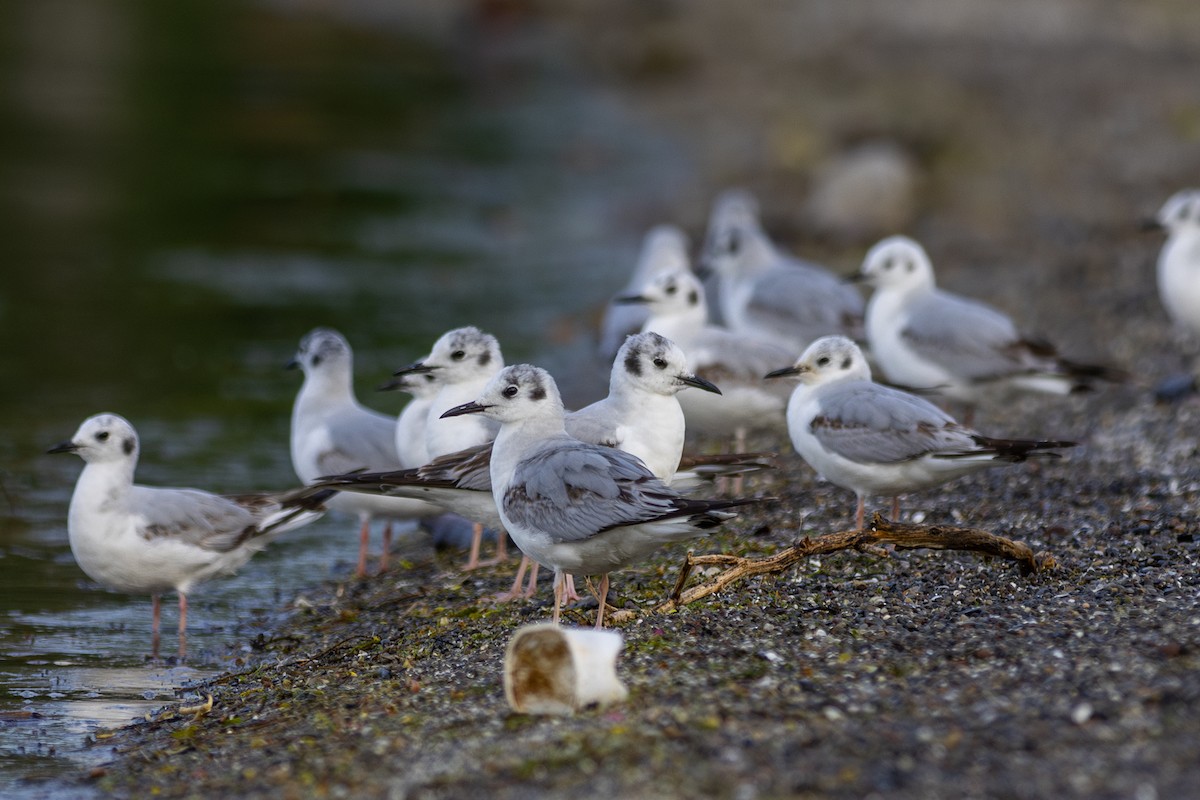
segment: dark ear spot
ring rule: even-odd
[[[688,296],[688,303],[693,306],[697,305],[699,300],[699,296],[697,290],[692,290]]]
[[[131,436],[123,440],[122,446],[123,450],[126,455],[132,454],[136,446],[136,442]]]
[[[545,388],[540,383],[536,384],[531,392],[530,397],[535,401],[539,401],[544,400],[547,396]]]
[[[848,356],[841,362],[841,369],[845,370],[849,369],[852,363],[852,358]]]
[[[629,374],[636,376],[640,376],[642,371],[641,364],[638,357],[639,353],[635,349],[631,349],[624,360],[624,367]]]
[[[491,360],[491,355],[490,351],[486,350],[478,357],[478,362],[480,366],[486,366]]]
[[[915,270],[915,263],[911,261],[905,263],[906,271],[910,273]]]

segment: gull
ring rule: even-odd
[[[353,387],[353,357],[349,342],[339,333],[329,328],[317,328],[302,338],[299,349],[287,366],[304,370],[304,381],[295,399],[291,423],[290,449],[294,470],[301,481],[311,483],[321,476],[363,469],[371,470],[394,469],[400,465],[395,438],[396,419],[362,406],[356,398]],[[360,521],[360,540],[356,576],[365,576],[371,519],[378,517],[387,519],[380,568],[386,570],[391,534],[391,519],[409,520],[434,516],[443,512],[440,508],[418,500],[341,494],[327,503],[329,508],[356,514]]]
[[[640,560],[664,544],[694,537],[735,515],[727,510],[754,500],[695,501],[678,494],[653,474],[639,459],[621,450],[580,441],[566,433],[564,408],[555,382],[546,370],[524,364],[507,367],[491,380],[477,399],[445,411],[444,417],[481,414],[502,424],[493,446],[490,470],[493,495],[504,525],[521,550],[536,561],[555,570],[555,604],[552,621],[558,623],[567,574],[600,575],[596,627],[602,627],[610,572]]]
[[[441,386],[436,371],[406,373],[395,377],[379,387],[379,391],[399,391],[408,393],[413,397],[397,417],[395,428],[395,442],[400,467],[405,469],[418,467],[430,461],[426,438],[427,417]]]
[[[639,458],[664,483],[694,482],[718,474],[761,467],[762,454],[742,454],[736,457],[688,457],[687,473],[678,473],[685,436],[685,420],[676,395],[689,386],[710,392],[719,392],[716,386],[688,371],[685,353],[667,338],[651,332],[628,337],[613,362],[608,396],[582,409],[565,414],[566,432],[581,441],[621,449]],[[387,473],[355,474],[330,478],[324,485],[343,490],[375,492],[428,499],[495,529],[503,525],[493,497],[490,470],[492,450],[491,443],[438,458],[418,469]],[[501,600],[533,596],[538,567],[534,561],[526,590],[519,588],[530,563],[523,557],[511,590],[497,598]]]
[[[504,365],[499,344],[495,337],[471,326],[453,329],[442,335],[435,343],[429,355],[397,371],[395,377],[435,372],[439,388],[430,403],[425,430],[427,456],[430,461],[445,455],[484,444],[494,439],[499,426],[489,419],[450,420],[442,418],[443,412],[476,396],[482,388]],[[468,560],[463,568],[468,570],[503,561],[507,558],[506,538],[502,533],[497,535],[497,549],[495,559],[481,563],[479,556],[484,526],[474,516],[475,523]]]
[[[1168,237],[1159,254],[1157,265],[1157,283],[1162,302],[1172,322],[1194,334],[1200,334],[1200,190],[1191,189],[1178,192],[1168,199],[1153,220],[1155,226],[1168,232]]]
[[[856,526],[863,529],[865,496],[879,494],[893,496],[893,517],[898,515],[898,495],[935,486],[977,471],[1036,458],[1058,458],[1052,449],[1075,446],[1073,442],[995,439],[956,422],[952,417],[922,398],[873,382],[865,356],[855,343],[842,336],[824,337],[811,344],[793,366],[769,372],[765,378],[792,376],[800,381],[789,400],[787,416],[790,437],[797,453],[824,479],[857,493]]]
[[[660,225],[651,229],[645,236],[634,272],[625,288],[617,297],[635,294],[659,274],[691,269],[688,253],[688,240],[683,231],[672,225]],[[620,302],[615,297],[606,307],[600,328],[599,351],[604,358],[610,359],[614,357],[628,335],[639,332],[648,316],[646,308]]]
[[[308,523],[322,516],[321,502],[330,490],[269,494],[222,496],[195,489],[139,486],[133,483],[140,447],[136,430],[125,418],[108,412],[88,417],[70,440],[49,449],[50,453],[76,453],[86,462],[72,495],[68,515],[68,538],[74,558],[86,575],[113,591],[152,595],[153,655],[158,658],[161,593],[175,591],[179,598],[179,658],[186,655],[187,595],[202,581],[235,571],[279,534]]]
[[[742,450],[745,431],[759,429],[783,432],[786,424],[784,414],[788,393],[786,388],[762,383],[761,376],[772,367],[792,360],[793,352],[768,341],[709,324],[703,286],[697,276],[688,270],[660,274],[636,294],[619,298],[621,302],[645,305],[651,313],[642,330],[660,334],[675,342],[687,354],[689,369],[722,388],[722,395],[687,393],[680,398],[689,431],[710,435],[734,434],[737,438],[736,449]]]
[[[718,196],[711,213],[701,259],[703,271],[715,273],[718,287],[717,297],[724,323],[734,331],[786,345],[793,353],[820,336],[830,334],[860,335],[864,306],[862,297],[856,289],[820,266],[785,254],[774,245],[761,227],[757,203],[749,193],[739,190],[729,190]]]
[[[876,288],[867,306],[866,336],[873,355],[888,382],[935,392],[972,406],[987,394],[1003,388],[1061,394],[1090,390],[1097,379],[1116,381],[1123,379],[1121,372],[1102,366],[1080,364],[1059,357],[1051,344],[1022,336],[1008,316],[985,304],[937,289],[931,262],[924,249],[909,237],[895,236],[880,241],[867,252],[859,277]]]

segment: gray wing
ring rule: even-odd
[[[320,473],[327,475],[340,474],[362,469],[373,470],[396,469],[400,467],[399,458],[395,445],[395,419],[357,406],[328,420],[329,437],[332,444],[331,448],[318,455],[317,464]]]
[[[604,399],[576,411],[567,413],[565,421],[566,428],[569,435],[584,442],[617,448],[621,445],[616,435],[616,426]]]
[[[864,302],[858,290],[823,269],[802,261],[788,261],[756,277],[746,310],[761,324],[807,340],[830,334],[861,335]]]
[[[971,380],[985,380],[1036,368],[1038,364],[1027,357],[1029,353],[1011,319],[989,306],[936,290],[909,307],[909,320],[900,335],[911,349],[922,357],[943,367],[952,374]]]
[[[516,524],[545,532],[558,542],[582,541],[611,528],[657,519],[673,511],[679,496],[651,474],[639,460],[619,450],[560,439],[518,464],[511,484],[503,500],[505,514]]]
[[[829,385],[818,397],[821,412],[809,423],[812,433],[826,450],[858,463],[892,463],[915,459],[927,454],[943,452],[967,452],[978,448],[969,430],[961,426],[945,413],[924,399],[866,381],[852,381]]]
[[[215,552],[229,552],[260,533],[258,525],[262,510],[276,510],[279,503],[263,498],[262,508],[254,510],[232,499],[197,490],[159,488],[135,486],[131,495],[131,508],[139,517],[137,528],[139,535],[148,541],[160,538],[172,539]]]

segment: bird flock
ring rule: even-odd
[[[556,381],[546,370],[527,364],[506,365],[497,338],[471,325],[447,331],[421,359],[401,368],[382,388],[413,396],[398,418],[367,409],[354,395],[352,346],[338,331],[320,327],[304,335],[290,364],[304,372],[291,417],[290,451],[300,490],[225,497],[194,489],[144,487],[133,483],[141,443],[132,424],[114,413],[94,414],[51,453],[74,452],[85,461],[67,512],[72,554],[85,574],[111,590],[153,596],[153,652],[158,655],[160,595],[174,591],[179,597],[180,657],[185,653],[187,595],[196,585],[239,567],[277,536],[333,510],[358,517],[358,576],[366,575],[371,523],[385,524],[380,570],[385,570],[393,524],[457,514],[474,526],[466,570],[504,561],[509,536],[523,555],[511,589],[496,600],[533,596],[539,565],[554,570],[553,620],[559,622],[563,602],[578,599],[573,577],[596,578],[596,628],[603,625],[611,573],[639,562],[665,544],[695,537],[735,517],[740,507],[770,498],[693,494],[699,485],[765,467],[764,454],[743,452],[750,433],[785,441],[823,479],[856,495],[855,526],[863,527],[868,497],[890,497],[895,518],[901,495],[936,486],[979,470],[1036,459],[1058,458],[1071,440],[995,438],[969,424],[983,397],[1012,392],[1071,394],[1126,379],[1119,369],[1068,360],[1048,342],[1025,335],[1008,315],[984,303],[937,288],[931,259],[918,241],[891,235],[869,249],[856,276],[846,278],[777,248],[763,229],[754,197],[737,189],[716,198],[698,257],[692,261],[684,232],[667,224],[649,230],[630,282],[608,303],[596,337],[600,354],[612,363],[608,396],[576,411],[565,410]],[[1200,190],[1171,196],[1150,224],[1168,233],[1157,264],[1158,287],[1169,318],[1192,336],[1200,335]],[[684,444],[699,440],[733,445],[729,454],[684,453]],[[488,529],[497,541],[493,560],[481,561],[480,550]],[[872,288],[866,302],[855,282]]]

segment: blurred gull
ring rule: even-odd
[[[187,596],[196,585],[208,579],[235,571],[279,534],[315,520],[324,512],[319,503],[330,491],[221,496],[194,489],[145,487],[133,484],[140,444],[134,427],[124,418],[114,414],[99,414],[85,419],[72,439],[51,448],[50,453],[76,453],[86,462],[69,504],[68,537],[75,560],[90,578],[117,592],[152,595],[153,619],[153,653],[157,658],[159,646],[160,594],[173,590],[179,594],[179,658],[186,654]]]
[[[1052,345],[1020,335],[1010,317],[985,304],[937,289],[931,262],[921,245],[906,237],[894,235],[876,244],[866,255],[859,278],[876,287],[867,308],[866,331],[872,354],[888,381],[916,389],[933,391],[973,406],[985,395],[1004,388],[1062,394],[1089,390],[1096,380],[1121,380],[1123,376],[1114,369],[1071,362],[1058,356]]]
[[[524,364],[505,368],[491,380],[478,399],[444,412],[447,417],[481,414],[502,424],[494,443],[490,468],[493,494],[505,527],[522,551],[540,563],[556,569],[554,621],[558,621],[566,574],[601,575],[596,595],[599,605],[595,627],[602,627],[610,572],[644,558],[663,544],[691,538],[733,516],[728,510],[753,500],[703,501],[684,498],[652,474],[640,460],[617,449],[582,442],[566,433],[564,410],[555,381],[545,370]]]
[[[893,517],[898,514],[898,495],[931,487],[980,470],[1037,457],[1058,458],[1047,449],[1073,446],[1074,442],[992,439],[960,424],[927,400],[872,382],[869,365],[857,345],[845,337],[833,336],[816,340],[792,367],[772,371],[766,377],[792,376],[800,380],[788,403],[788,428],[795,449],[819,475],[833,483],[857,494],[856,527],[863,528],[865,496],[877,494],[893,496]]]
[[[788,395],[785,387],[764,383],[761,376],[776,365],[794,360],[794,353],[768,341],[708,324],[703,288],[697,276],[687,270],[659,275],[637,294],[620,298],[621,302],[645,305],[651,311],[643,329],[658,333],[675,342],[687,355],[689,369],[722,388],[722,395],[688,393],[680,398],[690,432],[708,435],[737,435],[736,450],[744,449],[743,438],[747,430],[763,429],[783,431],[785,427],[784,411]]]
[[[1161,300],[1173,322],[1193,335],[1200,334],[1200,190],[1192,189],[1177,192],[1165,203],[1154,219],[1155,226],[1167,231],[1168,237],[1161,250],[1157,264],[1157,281]]]
[[[437,340],[428,356],[397,371],[396,376],[435,372],[439,388],[429,406],[425,432],[428,461],[453,453],[485,444],[494,438],[499,427],[494,421],[484,418],[442,419],[443,412],[476,397],[488,380],[505,366],[499,344],[494,337],[474,327],[469,326],[448,331]],[[479,558],[484,525],[475,517],[460,510],[459,513],[475,522],[468,560],[463,568],[468,570],[503,561],[507,558],[506,538],[501,531],[497,533],[497,551],[494,559],[482,563]],[[324,472],[329,475],[346,470]]]
[[[793,353],[801,350],[819,336],[830,334],[861,335],[863,299],[857,290],[820,266],[788,255],[777,249],[761,227],[756,200],[746,191],[730,190],[718,196],[711,213],[701,260],[703,269],[717,274],[717,297],[724,323],[736,332],[770,340],[788,348]]]
[[[442,385],[436,371],[406,373],[396,377],[379,387],[379,391],[399,391],[409,393],[412,398],[397,417],[395,428],[395,442],[400,467],[405,469],[418,467],[430,461],[426,435],[429,412]]]
[[[395,439],[396,418],[367,409],[357,401],[352,384],[353,360],[351,348],[343,336],[332,329],[317,328],[302,338],[299,349],[288,366],[304,370],[304,380],[293,406],[290,447],[293,466],[301,481],[309,483],[322,476],[364,469],[369,470],[395,469],[400,466]],[[366,561],[371,521],[375,516],[387,519],[380,568],[387,569],[392,519],[410,520],[442,514],[440,508],[418,500],[343,494],[329,500],[328,507],[358,515],[360,522],[360,539],[356,575],[366,575]]]
[[[677,227],[670,225],[659,225],[650,230],[645,236],[636,267],[630,280],[619,296],[635,294],[655,277],[662,273],[690,270],[690,262],[687,251],[688,244],[686,235]],[[628,335],[639,332],[648,316],[647,310],[640,306],[621,303],[614,299],[606,308],[600,331],[599,352],[606,360],[614,357]]]

